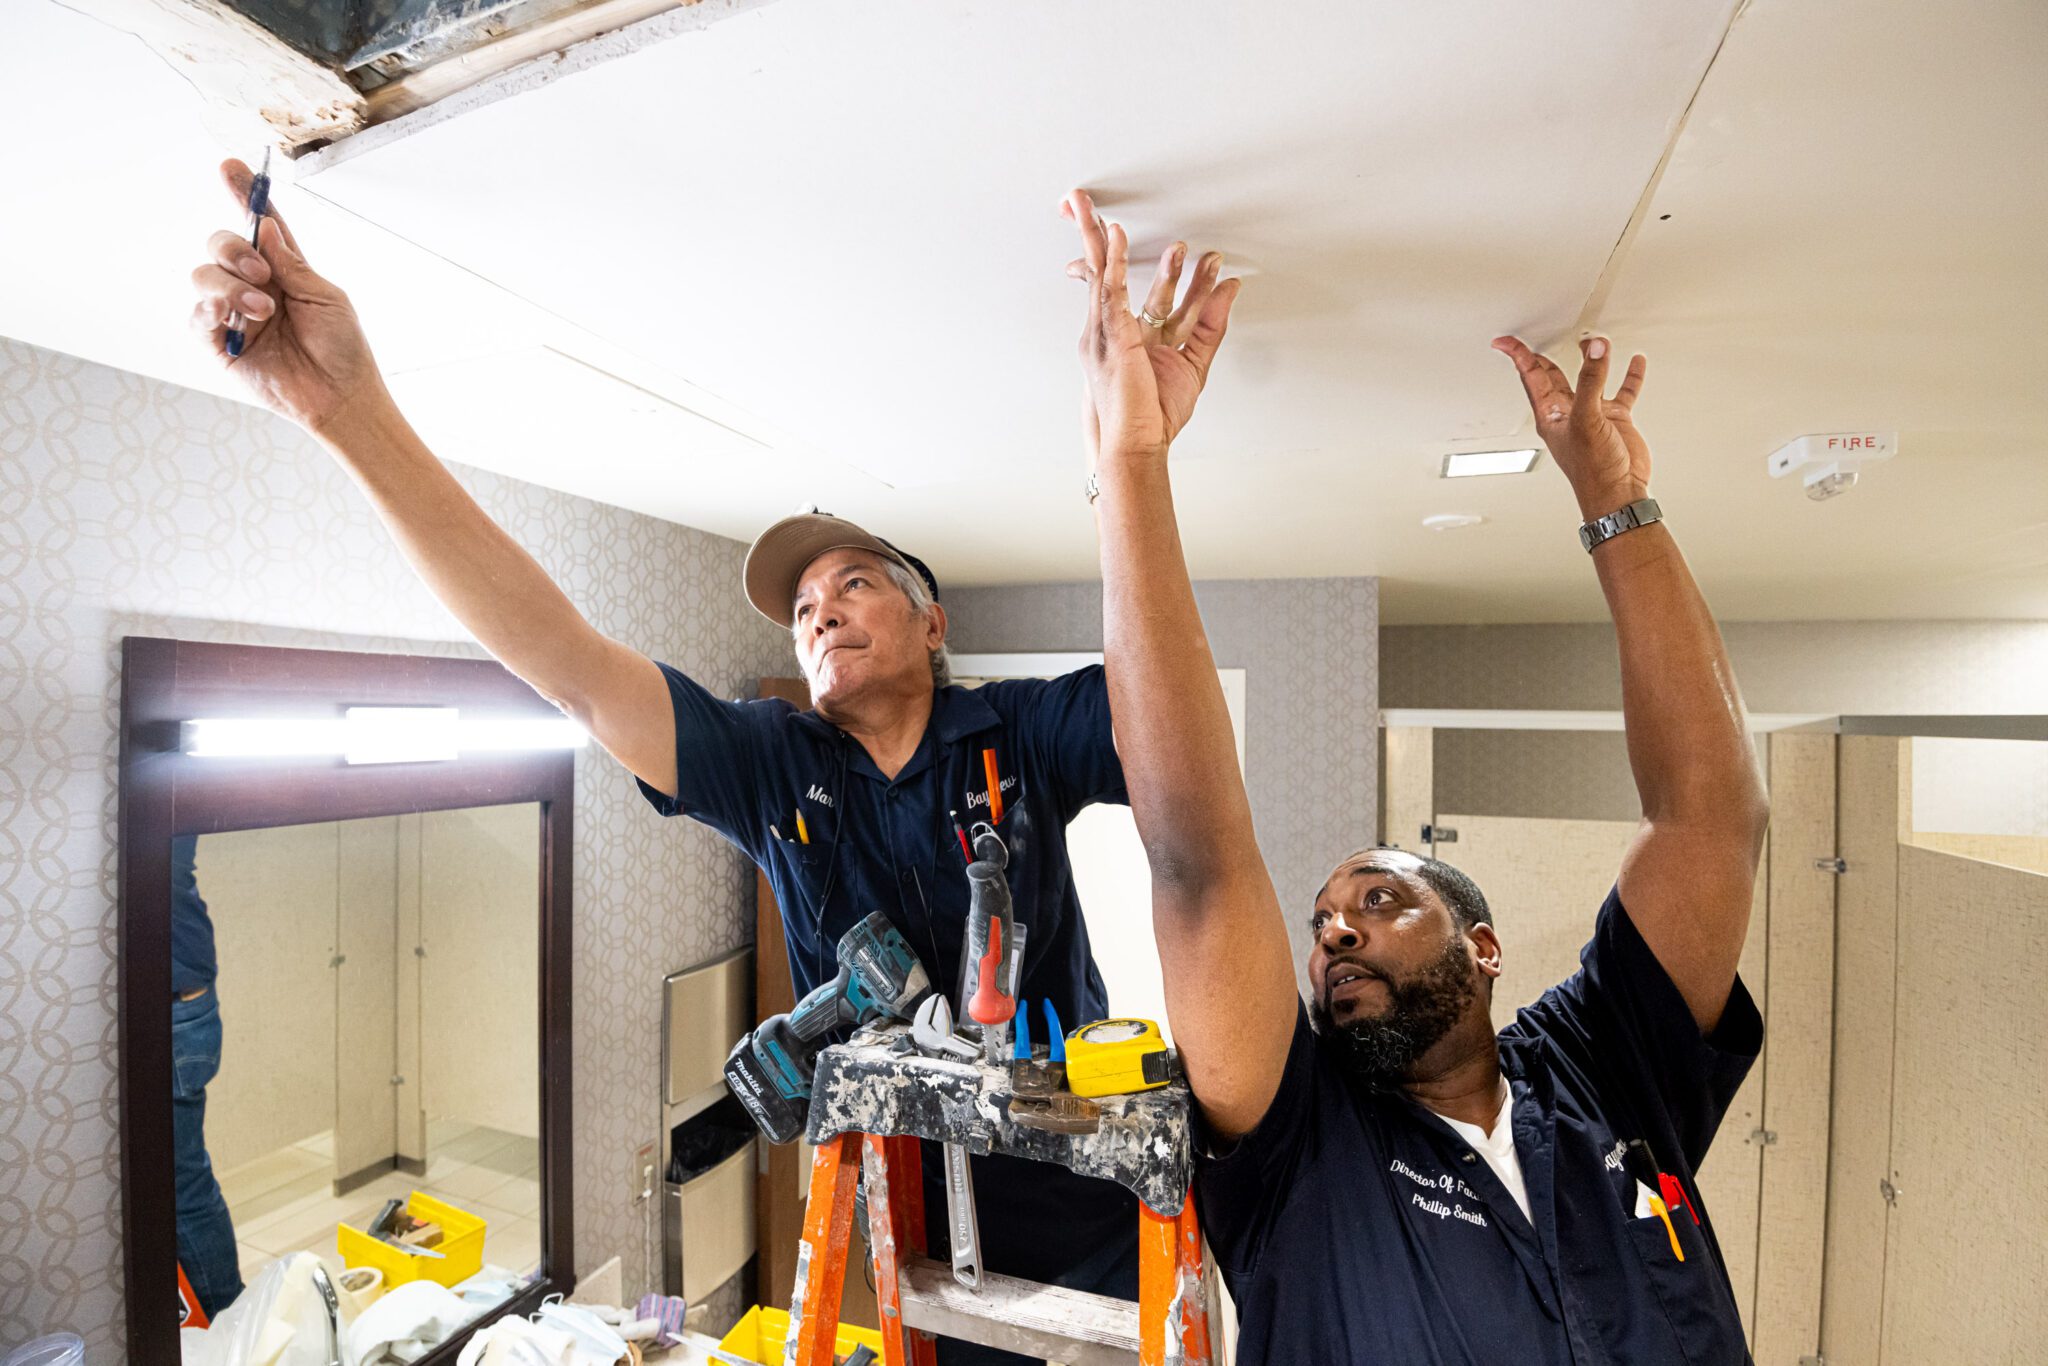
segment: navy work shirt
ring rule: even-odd
[[[1748,1360],[1736,1303],[1693,1175],[1762,1042],[1762,1019],[1738,979],[1714,1035],[1703,1038],[1685,1002],[1611,891],[1575,974],[1519,1013],[1499,1036],[1502,1069],[1513,1091],[1512,1123],[1531,1213],[1526,1218],[1485,1161],[1440,1118],[1402,1093],[1352,1081],[1338,1053],[1299,1016],[1280,1088],[1260,1125],[1223,1156],[1200,1159],[1195,1187],[1200,1214],[1241,1314],[1240,1362],[1485,1365],[1503,1362],[1699,1366]],[[1620,1143],[1643,1138],[1663,1171],[1679,1179],[1701,1222],[1681,1208],[1670,1212],[1685,1259],[1677,1260],[1660,1217],[1636,1218],[1637,1182],[1623,1166]]]
[[[862,745],[826,721],[781,699],[724,702],[678,671],[662,664],[675,711],[679,794],[674,800],[641,783],[642,794],[664,815],[686,814],[709,825],[744,850],[766,874],[780,907],[797,997],[836,975],[838,938],[873,911],[883,911],[926,967],[936,988],[951,997],[959,983],[970,896],[964,855],[949,812],[967,828],[990,817],[987,751],[993,750],[1015,916],[1026,929],[1022,999],[1050,999],[1068,1030],[1108,1014],[1104,984],[1092,958],[1067,852],[1066,826],[1090,803],[1128,801],[1113,743],[1104,669],[1097,665],[1051,680],[1001,680],[977,688],[938,688],[927,729],[914,755],[893,779],[884,777]],[[992,1270],[1049,1281],[1105,1240],[1136,1244],[1136,1201],[1124,1188],[1043,1164],[989,1155],[972,1162],[984,1258]],[[939,1173],[936,1144],[925,1144],[928,1176]],[[945,1227],[935,1208],[926,1226]]]

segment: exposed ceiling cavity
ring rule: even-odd
[[[557,61],[568,50],[674,12],[704,10],[692,26],[763,0],[69,0],[72,6],[142,39],[208,99],[214,127],[224,139],[245,143],[258,123],[290,154],[298,155],[374,126],[385,125],[520,66]]]

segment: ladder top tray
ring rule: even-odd
[[[859,1029],[849,1042],[824,1049],[817,1059],[806,1138],[814,1146],[849,1132],[957,1143],[976,1155],[993,1152],[1054,1163],[1084,1175],[1114,1181],[1130,1189],[1155,1213],[1170,1217],[1180,1214],[1193,1176],[1192,1097],[1184,1078],[1152,1091],[1099,1098],[1101,1121],[1094,1134],[1062,1134],[1017,1125],[1007,1114],[1011,1091],[1008,1067],[918,1054],[909,1047],[909,1027],[893,1023]]]

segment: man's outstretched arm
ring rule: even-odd
[[[346,294],[311,268],[283,220],[273,213],[260,224],[260,251],[238,233],[217,231],[209,243],[210,260],[192,272],[198,299],[191,321],[213,350],[266,407],[298,423],[325,446],[363,490],[405,557],[435,595],[496,659],[578,722],[631,771],[661,792],[677,794],[676,726],[665,679],[649,658],[594,629],[526,551],[490,519],[412,430],[387,391]],[[223,164],[223,176],[238,201],[245,201],[252,173],[240,161]],[[247,341],[239,357],[228,356],[225,341],[231,313],[239,313]]]
[[[1768,806],[1733,672],[1716,625],[1667,525],[1661,522],[1622,533],[1596,546],[1590,555],[1615,624],[1620,656],[1627,745],[1644,815],[1619,872],[1618,891],[1633,923],[1681,992],[1702,1032],[1718,1024],[1737,972],[1768,818]],[[1494,343],[1515,362],[1534,410],[1538,432],[1571,482],[1583,519],[1589,522],[1648,496],[1651,455],[1631,416],[1647,367],[1636,355],[1613,399],[1604,397],[1611,345],[1596,336],[1582,343],[1585,359],[1575,387],[1553,363],[1512,337]]]
[[[1220,257],[1204,257],[1180,309],[1173,306],[1185,250],[1176,243],[1162,260],[1145,307],[1155,326],[1132,317],[1126,286],[1126,240],[1120,227],[1102,225],[1086,195],[1078,192],[1067,205],[1082,233],[1085,255],[1070,271],[1089,284],[1090,302],[1081,348],[1098,457],[1096,506],[1104,583],[1105,661],[1117,742],[1130,802],[1151,868],[1154,925],[1172,1031],[1207,1122],[1224,1137],[1238,1137],[1258,1125],[1280,1084],[1297,1012],[1290,951],[1273,886],[1258,850],[1226,705],[1182,555],[1168,477],[1169,443],[1188,419],[1222,340],[1238,282],[1219,282]]]

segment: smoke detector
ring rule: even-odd
[[[1803,436],[1781,446],[1768,457],[1767,468],[1771,478],[1781,478],[1799,471],[1808,497],[1815,501],[1829,499],[1855,486],[1862,466],[1891,458],[1897,452],[1896,432],[1849,432]]]

